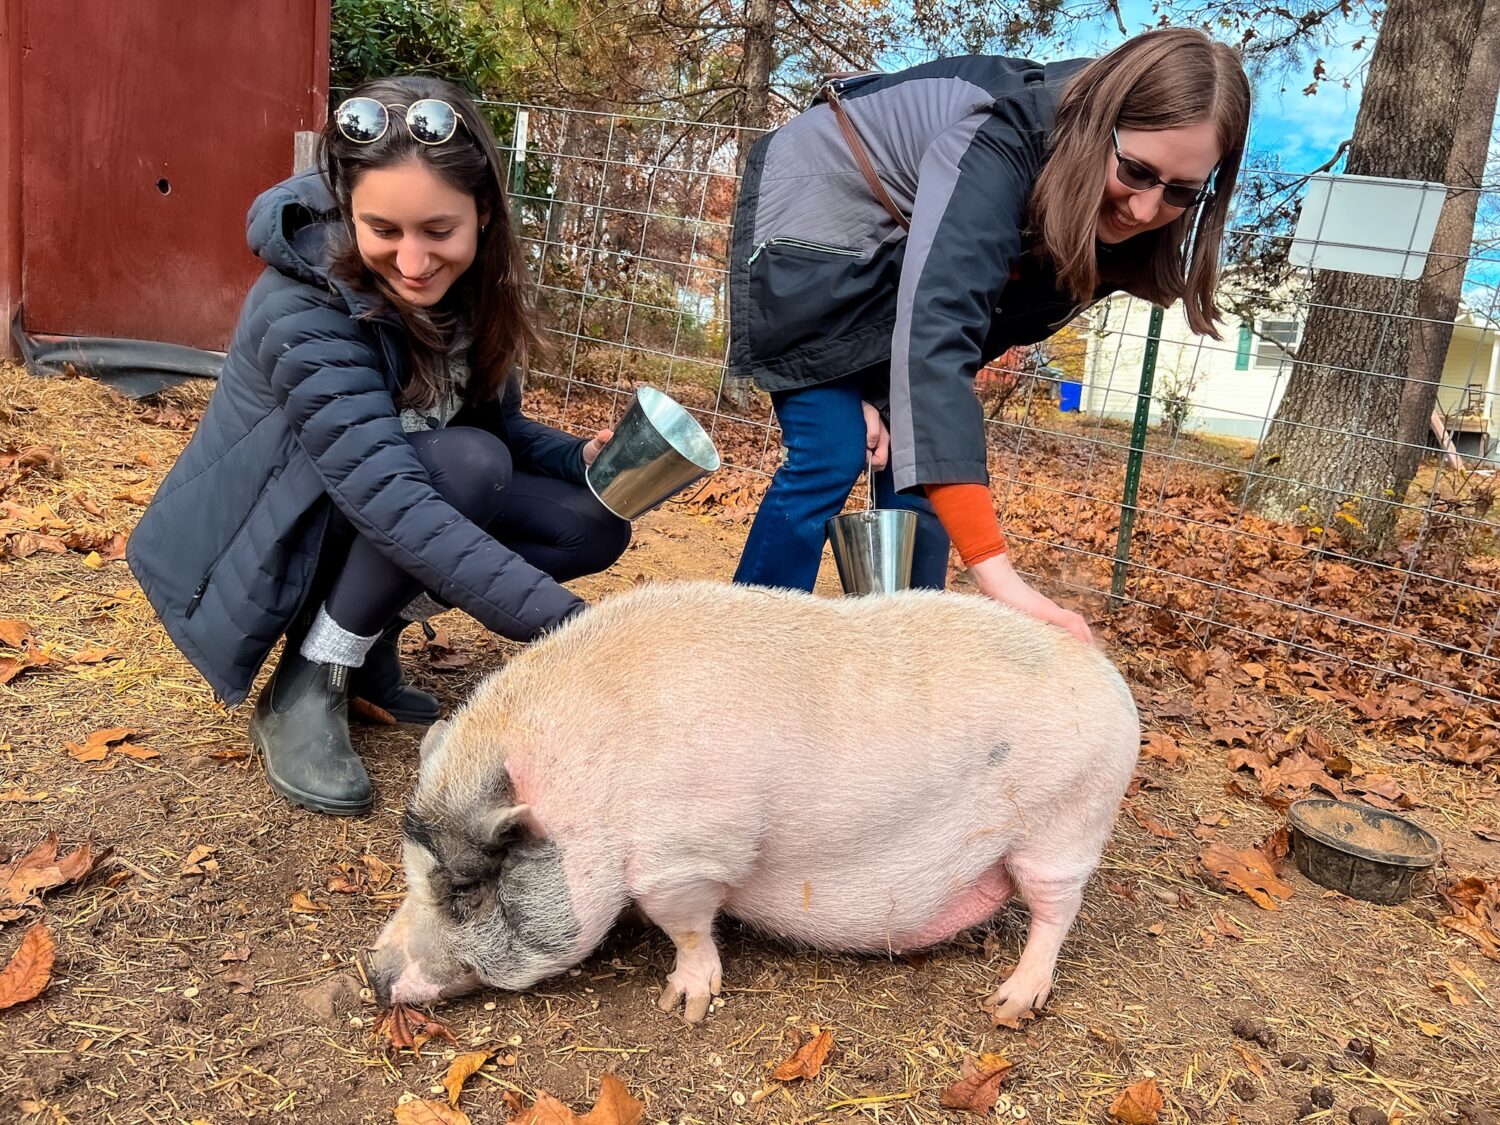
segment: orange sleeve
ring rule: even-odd
[[[925,485],[926,493],[939,519],[967,567],[1007,551],[1007,545],[1001,530],[988,486],[976,483]]]

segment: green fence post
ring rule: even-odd
[[[1161,306],[1153,306],[1150,316],[1137,402],[1132,428],[1121,509],[1121,517],[1112,571],[1111,602],[1117,606],[1124,595],[1133,528],[1137,511],[1137,498],[1146,443],[1150,407],[1164,314]]]

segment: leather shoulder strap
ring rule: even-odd
[[[832,82],[824,87],[824,97],[834,112],[841,131],[861,171],[875,196],[898,225],[904,230],[910,230],[910,220],[896,205],[880,178],[852,121],[843,106],[839,95]]]

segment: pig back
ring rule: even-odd
[[[519,656],[481,688],[454,725],[477,720],[509,731],[500,750],[548,832],[591,838],[593,848],[625,853],[640,871],[661,857],[714,844],[726,880],[780,855],[804,865],[837,852],[908,855],[914,879],[930,878],[933,864],[967,870],[1041,828],[1086,850],[1101,848],[1139,750],[1138,721],[1128,689],[1104,655],[1054,628],[984,598],[927,591],[842,600],[708,583],[647,585],[606,600]]]

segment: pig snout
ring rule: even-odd
[[[461,964],[422,954],[413,938],[415,925],[409,908],[403,908],[382,932],[374,947],[364,958],[366,973],[380,1007],[399,1005],[421,1006],[476,990],[482,983],[476,972]]]

